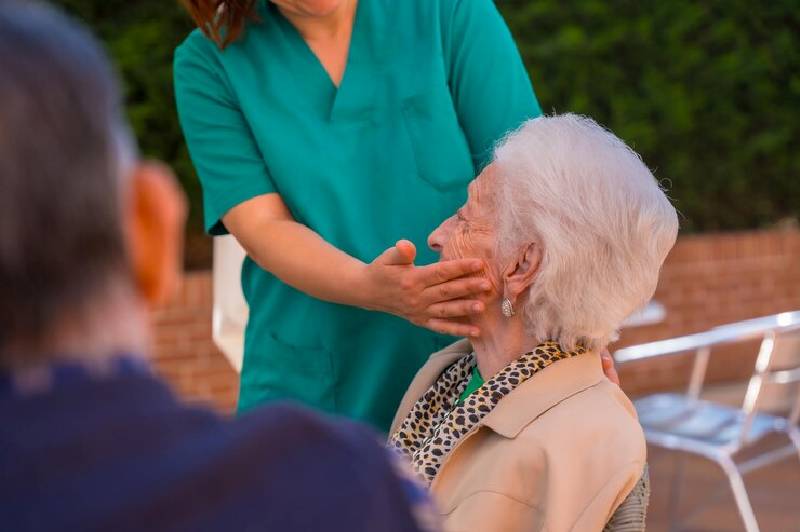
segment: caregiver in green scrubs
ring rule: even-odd
[[[243,292],[250,307],[240,391],[240,411],[273,399],[287,398],[387,429],[403,392],[428,356],[457,337],[481,334],[458,318],[483,311],[481,296],[486,281],[474,274],[483,266],[471,259],[433,264],[437,257],[424,246],[428,233],[465,201],[467,184],[489,160],[494,143],[525,120],[541,114],[531,84],[509,32],[491,0],[291,0],[253,1],[185,0],[186,5],[204,32],[194,31],[175,52],[174,73],[178,111],[191,156],[203,187],[206,229],[214,236],[231,232],[248,252],[242,271]]]

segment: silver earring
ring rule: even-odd
[[[503,315],[508,318],[514,316],[514,310],[511,302],[508,298],[504,298],[501,306]]]

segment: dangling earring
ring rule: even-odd
[[[507,297],[503,299],[501,306],[503,315],[507,318],[509,318],[515,315],[513,307],[511,302]]]

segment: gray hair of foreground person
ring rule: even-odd
[[[677,238],[678,220],[676,211],[650,171],[635,152],[613,134],[590,119],[571,114],[529,120],[497,146],[494,163],[501,178],[496,199],[498,231],[497,254],[506,257],[521,245],[532,240],[543,247],[540,270],[521,311],[530,335],[535,338],[557,340],[567,350],[579,343],[591,349],[603,346],[616,338],[618,329],[626,317],[645,304],[653,295],[662,263]]]
[[[76,326],[88,316],[92,301],[104,295],[126,274],[127,260],[122,223],[122,176],[132,164],[133,149],[122,119],[115,79],[100,48],[86,32],[51,9],[32,2],[7,2],[0,4],[0,176],[0,365],[4,367],[33,363],[47,351],[57,349],[52,336],[56,327],[67,319]]]

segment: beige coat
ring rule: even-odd
[[[560,361],[538,373],[507,395],[447,456],[431,486],[432,493],[442,513],[446,531],[506,532],[521,531],[600,531],[642,475],[646,454],[645,440],[632,404],[619,388],[604,377],[598,354],[589,353]],[[395,432],[415,403],[449,365],[472,350],[468,341],[462,340],[433,355],[417,374],[399,407],[391,431]]]

